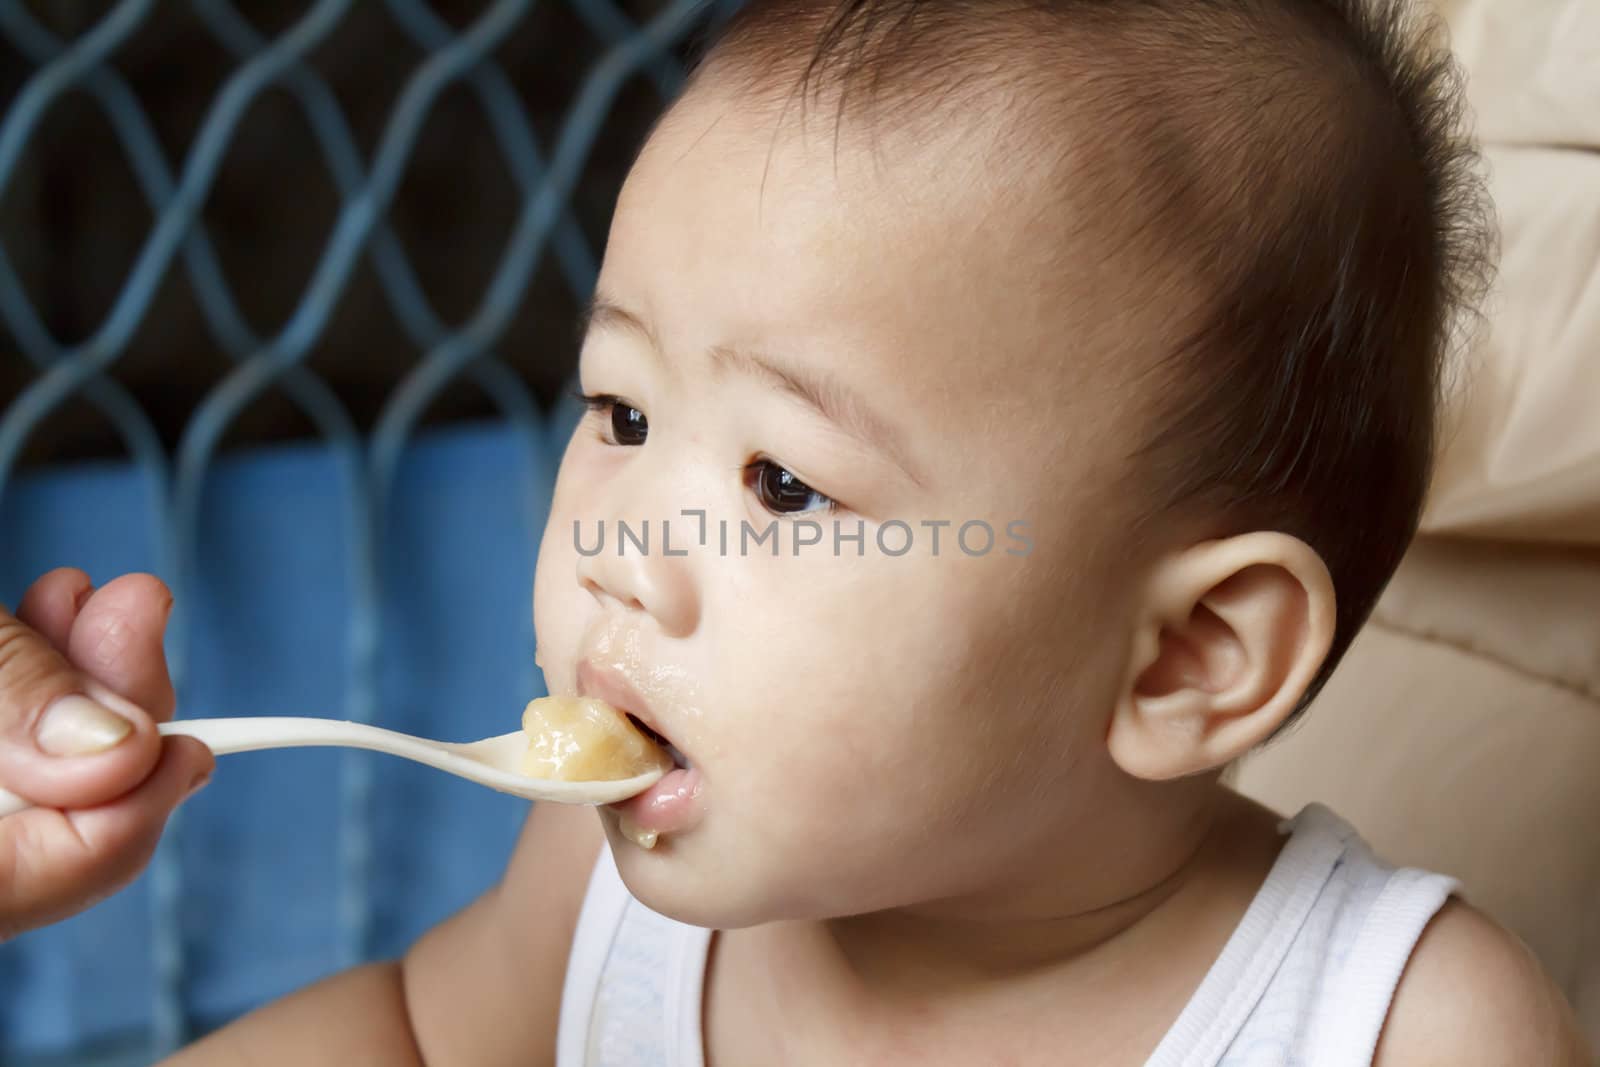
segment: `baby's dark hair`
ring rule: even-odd
[[[806,102],[825,88],[835,89],[840,122],[851,112],[894,123],[942,109],[974,109],[997,120],[1019,113],[1033,135],[1050,142],[1050,118],[1066,115],[1058,158],[1074,153],[1072,198],[1087,184],[1112,197],[1116,245],[1152,265],[1151,276],[1182,277],[1201,309],[1162,352],[1129,354],[1185,384],[1156,396],[1136,468],[1150,506],[1140,528],[1192,516],[1211,537],[1265,528],[1294,533],[1320,553],[1334,578],[1339,610],[1332,651],[1285,728],[1299,717],[1346,651],[1415,534],[1432,467],[1445,354],[1489,283],[1494,232],[1474,146],[1465,130],[1461,76],[1435,25],[1400,0],[752,0],[730,22],[695,75],[712,68],[743,80],[743,89]]]

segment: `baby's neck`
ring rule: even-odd
[[[1069,1037],[1082,1056],[1072,1062],[1140,1062],[1171,1025],[1236,926],[1281,849],[1277,814],[1218,786],[1212,799],[1190,818],[1174,820],[1167,829],[1103,837],[1098,860],[1069,842],[1060,849],[1063,862],[1012,885],[968,898],[835,920],[783,922],[734,932],[730,942],[715,950],[747,984],[714,1000],[724,1005],[739,999],[742,1018],[760,1018],[768,1039],[787,1027],[794,1045],[826,1038],[834,1044],[791,1062],[841,1062],[842,1049],[853,1049],[854,1062],[905,1062],[898,1050],[915,1049],[922,1062],[973,1062],[974,1049],[996,1050],[1014,1038],[1015,1062],[1061,1061],[1050,1042]],[[713,1025],[713,1036],[732,1042],[728,1010]],[[882,1056],[861,1058],[859,1049],[876,1049]]]
[[[945,992],[960,995],[1053,973],[1058,979],[1068,973],[1093,974],[1154,948],[1160,952],[1171,934],[1212,913],[1218,889],[1231,888],[1235,901],[1253,896],[1276,849],[1265,849],[1261,829],[1278,817],[1219,784],[1204,801],[1171,822],[1128,834],[1095,862],[1062,847],[1062,863],[1043,865],[1036,877],[965,899],[821,922],[841,967],[858,977],[863,989],[930,998]]]

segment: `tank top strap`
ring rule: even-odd
[[[1279,832],[1291,834],[1241,921],[1178,1018],[1148,1060],[1145,1067],[1215,1067],[1240,1032],[1289,955],[1355,831],[1323,805],[1312,802],[1293,817],[1279,821]]]

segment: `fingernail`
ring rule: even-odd
[[[182,799],[186,801],[208,784],[211,779],[211,772],[204,772],[196,777],[189,787]]]
[[[48,708],[36,733],[36,743],[41,750],[52,756],[77,756],[97,753],[113,748],[133,731],[133,723],[84,696],[74,694],[59,699]]]
[[[75,610],[81,612],[83,608],[95,591],[95,587],[91,584],[75,596],[74,603]]]

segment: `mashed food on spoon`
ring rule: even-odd
[[[671,771],[675,764],[667,752],[643,734],[624,714],[603,701],[588,697],[551,696],[532,700],[523,713],[522,726],[530,741],[521,769],[529,777],[571,781],[600,781],[626,779],[655,770]]]

